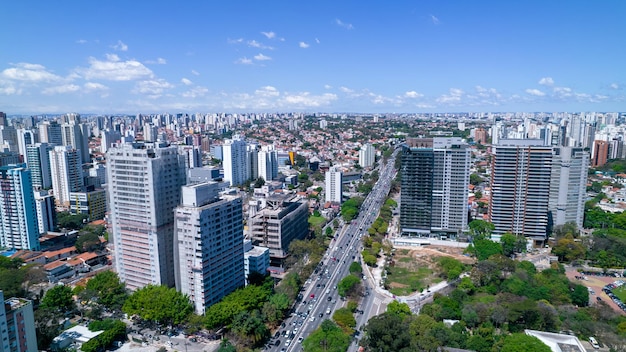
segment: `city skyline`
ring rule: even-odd
[[[561,111],[626,111],[626,74],[620,61],[626,52],[620,37],[626,27],[620,17],[626,8],[626,3],[620,1],[549,3],[537,1],[518,3],[487,1],[477,3],[428,1],[424,2],[364,3],[360,2],[270,3],[239,1],[224,3],[179,3],[164,1],[149,4],[113,2],[100,3],[66,2],[60,5],[46,2],[4,2],[0,8],[5,15],[4,34],[0,38],[0,107],[9,114],[36,114],[75,111],[86,113],[236,112],[398,112]]]

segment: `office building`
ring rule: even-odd
[[[248,167],[246,143],[243,136],[236,135],[232,138],[225,141],[222,149],[223,155],[224,180],[229,182],[230,186],[236,186],[243,185],[248,179]]]
[[[550,191],[552,163],[552,147],[543,145],[542,140],[514,139],[501,139],[499,144],[493,147],[491,183],[491,200],[489,206],[489,218],[495,227],[493,234],[499,236],[505,233],[519,234],[531,238],[537,243],[543,243],[548,229],[548,210]]]
[[[19,164],[0,167],[0,206],[0,247],[18,249],[39,250],[39,232],[37,218],[36,206],[34,197],[30,170],[26,168],[26,164]]]
[[[27,146],[36,143],[36,136],[34,132],[28,129],[20,128],[17,131],[17,137],[18,151],[20,155],[25,156],[26,154],[26,150]]]
[[[82,214],[88,216],[88,221],[103,220],[106,213],[106,191],[100,188],[96,189],[90,185],[87,190],[79,192],[70,192],[70,197],[69,212],[74,215]]]
[[[375,154],[376,152],[374,147],[370,144],[364,144],[359,151],[359,165],[364,168],[366,168],[370,167],[374,164],[375,160]]]
[[[174,263],[176,270],[176,288],[193,302],[197,314],[204,314],[205,309],[221,300],[224,296],[245,285],[243,238],[243,212],[241,196],[220,195],[221,185],[215,182],[201,183],[182,187],[182,202],[175,210]]]
[[[118,274],[129,289],[134,290],[150,284],[174,286],[173,238],[174,234],[174,210],[179,203],[181,187],[185,181],[184,163],[175,146],[168,146],[164,143],[123,143],[118,146],[109,149],[107,156],[107,191],[110,213],[110,229],[115,251],[115,267]]]
[[[574,222],[581,230],[583,226],[584,208],[586,197],[586,193],[587,175],[589,163],[589,153],[582,148],[562,147],[555,147],[553,150],[549,204],[549,209],[551,220],[551,224],[555,226],[562,225],[569,222]]]
[[[258,177],[263,178],[266,182],[278,179],[278,156],[277,152],[274,148],[274,145],[266,145],[261,147],[261,149],[258,153]]]
[[[332,202],[340,204],[342,203],[342,177],[343,175],[341,170],[337,167],[331,167],[325,174],[325,202]]]
[[[69,192],[77,192],[81,191],[84,185],[81,157],[79,151],[70,146],[57,146],[49,152],[52,181],[52,186],[57,207],[61,209],[67,209],[70,201]]]
[[[400,220],[401,233],[405,235],[429,236],[433,234],[444,236],[455,236],[467,230],[467,204],[469,180],[470,158],[470,151],[465,143],[459,138],[409,138],[402,148],[401,159],[402,176],[401,185]]]
[[[248,224],[251,237],[254,245],[269,248],[271,261],[271,266],[282,266],[284,260],[288,255],[289,244],[294,240],[299,239],[304,239],[308,233],[308,205],[305,199],[301,199],[291,196],[274,195],[267,198],[265,202],[266,206],[258,211],[254,215],[249,218]]]
[[[38,352],[33,306],[31,301],[21,298],[10,298],[5,301],[3,291],[0,291],[0,352]]]
[[[53,145],[46,143],[37,143],[26,146],[26,154],[25,161],[32,174],[33,186],[38,189],[50,189],[52,186],[52,178],[50,164],[50,151],[54,149]]]
[[[48,143],[55,146],[59,146],[63,145],[63,141],[62,130],[61,126],[58,122],[54,121],[43,121],[38,125],[39,129],[39,139],[41,143]]]

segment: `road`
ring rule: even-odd
[[[331,243],[324,257],[315,272],[305,284],[302,290],[303,300],[295,303],[294,312],[290,317],[286,318],[278,331],[279,336],[271,339],[265,349],[267,351],[286,351],[293,352],[302,350],[301,341],[312,333],[326,319],[332,319],[332,314],[338,309],[347,305],[347,301],[341,300],[337,292],[337,285],[339,281],[349,274],[349,267],[352,262],[360,260],[360,253],[362,248],[360,239],[375,220],[388,194],[392,178],[395,176],[394,163],[397,149],[387,164],[381,164],[378,181],[361,206],[358,216],[351,223],[344,225]],[[372,289],[376,283],[372,282],[371,276],[364,276],[363,287],[363,297],[357,309],[363,313],[356,313],[357,329],[364,325],[370,317],[383,313],[390,299]],[[355,339],[348,350],[356,352],[358,339]]]

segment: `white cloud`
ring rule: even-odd
[[[75,43],[80,44],[86,44],[87,42],[87,40],[81,39],[75,41],[77,42]]]
[[[243,43],[244,39],[243,38],[231,39],[230,38],[226,41],[230,44],[238,44]]]
[[[122,51],[126,51],[128,50],[128,46],[120,40],[118,40],[117,44],[110,46],[115,50]]]
[[[109,89],[108,87],[102,84],[94,82],[86,82],[84,85],[84,87],[85,91],[89,92],[94,91],[104,91]]]
[[[270,46],[268,46],[256,41],[257,40],[252,40],[247,42],[248,46],[261,49],[268,50],[273,50],[274,48]]]
[[[316,43],[319,44],[320,44],[320,40],[317,38],[315,38]]]
[[[191,73],[196,76],[199,76],[200,74],[199,72],[195,70],[191,70]]]
[[[20,88],[16,88],[12,81],[4,80],[0,79],[0,95],[19,95],[23,92]]]
[[[353,25],[349,23],[345,23],[343,22],[339,19],[335,19],[335,23],[341,27],[345,28],[349,30],[350,30],[354,29]]]
[[[42,81],[49,82],[60,81],[62,78],[59,76],[47,71],[45,67],[41,65],[37,64],[25,63],[18,63],[12,65],[16,67],[4,69],[0,75],[10,80],[20,81],[37,82]]]
[[[194,87],[189,90],[180,94],[184,97],[187,98],[195,98],[204,96],[209,92],[208,88],[199,86],[195,87]]]
[[[544,77],[539,80],[538,84],[547,86],[551,86],[554,85],[554,80],[550,77]]]
[[[554,87],[553,90],[556,96],[557,96],[561,98],[568,98],[572,96],[572,89],[568,87]]]
[[[155,60],[148,60],[144,62],[147,64],[166,64],[167,62],[167,60],[159,57]]]
[[[258,53],[260,54],[254,56],[254,59],[258,61],[267,61],[272,60],[272,58],[261,53]]]
[[[271,39],[275,38],[276,34],[272,31],[268,32],[261,32],[261,34],[262,34],[269,39]]]
[[[440,20],[435,16],[431,14],[430,13],[430,18],[433,24],[438,25],[440,22]]]
[[[614,90],[619,90],[620,88],[620,86],[616,83],[611,83],[609,87]]]
[[[51,87],[46,88],[41,92],[46,95],[60,94],[78,91],[81,88],[77,85],[73,84],[64,84],[66,85],[62,85]]]
[[[324,88],[328,90],[329,89],[330,89],[334,88],[330,85],[326,84],[325,86],[324,84]]]
[[[539,97],[547,95],[545,93],[537,89],[527,89],[524,91],[528,94],[535,96],[539,96]]]
[[[416,91],[408,91],[406,92],[405,92],[404,96],[408,98],[420,98],[424,96],[423,94],[415,92]]]
[[[186,78],[182,78],[181,81],[184,85],[192,85],[193,83],[192,81]]]
[[[90,67],[86,68],[79,68],[78,72],[83,74],[86,79],[99,79],[117,81],[126,81],[153,77],[153,72],[141,63],[135,60],[121,61],[117,55],[111,54],[106,54],[107,60],[103,61],[92,57],[89,58]]]
[[[417,104],[416,107],[423,109],[431,109],[436,107],[435,105],[429,104]]]
[[[304,42],[299,42],[299,47],[302,48],[308,48],[310,45]]]
[[[343,86],[342,86],[339,88],[342,92],[347,93],[352,93],[355,91],[347,87]]]
[[[292,94],[286,94],[282,100],[280,101],[280,105],[283,106],[287,105],[293,108],[305,108],[325,106],[329,105],[332,102],[337,100],[337,95],[331,93],[327,93],[320,95],[312,95],[308,92],[302,92],[304,93]]]
[[[244,58],[240,58],[235,61],[236,64],[240,64],[247,65],[253,64],[253,62],[252,60],[247,58],[248,57],[242,57]]]
[[[154,79],[152,80],[148,80],[137,82],[134,89],[133,88],[133,93],[145,94],[149,94],[151,98],[155,98],[159,96],[167,89],[173,88],[173,85],[163,79]]]
[[[255,91],[255,95],[263,97],[276,97],[280,95],[280,93],[275,87],[271,86],[265,86]]]
[[[463,90],[456,88],[450,88],[449,93],[450,94],[445,94],[441,96],[436,99],[436,102],[445,104],[456,103],[460,102],[464,92]]]

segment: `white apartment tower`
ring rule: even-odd
[[[115,269],[130,290],[137,289],[149,284],[174,286],[173,236],[174,232],[174,209],[179,205],[181,188],[185,181],[184,162],[178,152],[177,147],[158,143],[123,143],[108,150],[107,157],[107,179],[111,229],[115,252]]]
[[[50,189],[52,186],[52,180],[50,164],[50,151],[54,149],[54,147],[47,143],[35,143],[37,144],[26,145],[26,151],[25,160],[28,167],[32,173],[33,187],[40,189]]]
[[[221,184],[213,182],[182,186],[182,202],[175,210],[174,258],[176,287],[178,291],[187,295],[194,304],[197,314],[203,314],[207,308],[221,300],[224,296],[245,285],[243,239],[243,216],[242,199],[238,196],[224,195],[220,196]]]
[[[248,178],[248,168],[246,147],[246,143],[243,136],[235,135],[233,139],[229,139],[224,142],[223,149],[223,158],[224,180],[229,182],[231,186],[236,185],[236,186],[244,184]]]
[[[79,151],[68,145],[69,146],[57,146],[49,152],[50,165],[52,181],[52,187],[57,205],[61,208],[68,208],[70,200],[70,192],[78,192],[82,190],[84,183],[83,178],[81,157]]]
[[[258,177],[263,178],[266,182],[268,181],[275,180],[278,176],[278,154],[273,145],[266,145],[261,147],[261,149],[258,153]]]
[[[331,167],[325,174],[325,201],[328,202],[342,203],[342,178],[343,176],[341,170],[337,167]]]
[[[364,144],[359,151],[359,165],[364,168],[370,167],[374,164],[375,160],[375,151],[374,147],[370,144]]]
[[[556,226],[564,224],[568,222],[574,222],[581,230],[583,225],[584,207],[586,199],[586,193],[587,175],[590,157],[588,152],[582,148],[564,147],[554,147],[553,152],[549,204],[549,208],[552,224]]]
[[[7,248],[35,250],[39,250],[39,232],[37,220],[37,215],[30,170],[26,168],[26,164],[0,166],[0,187],[2,191],[0,194],[0,247]]]

